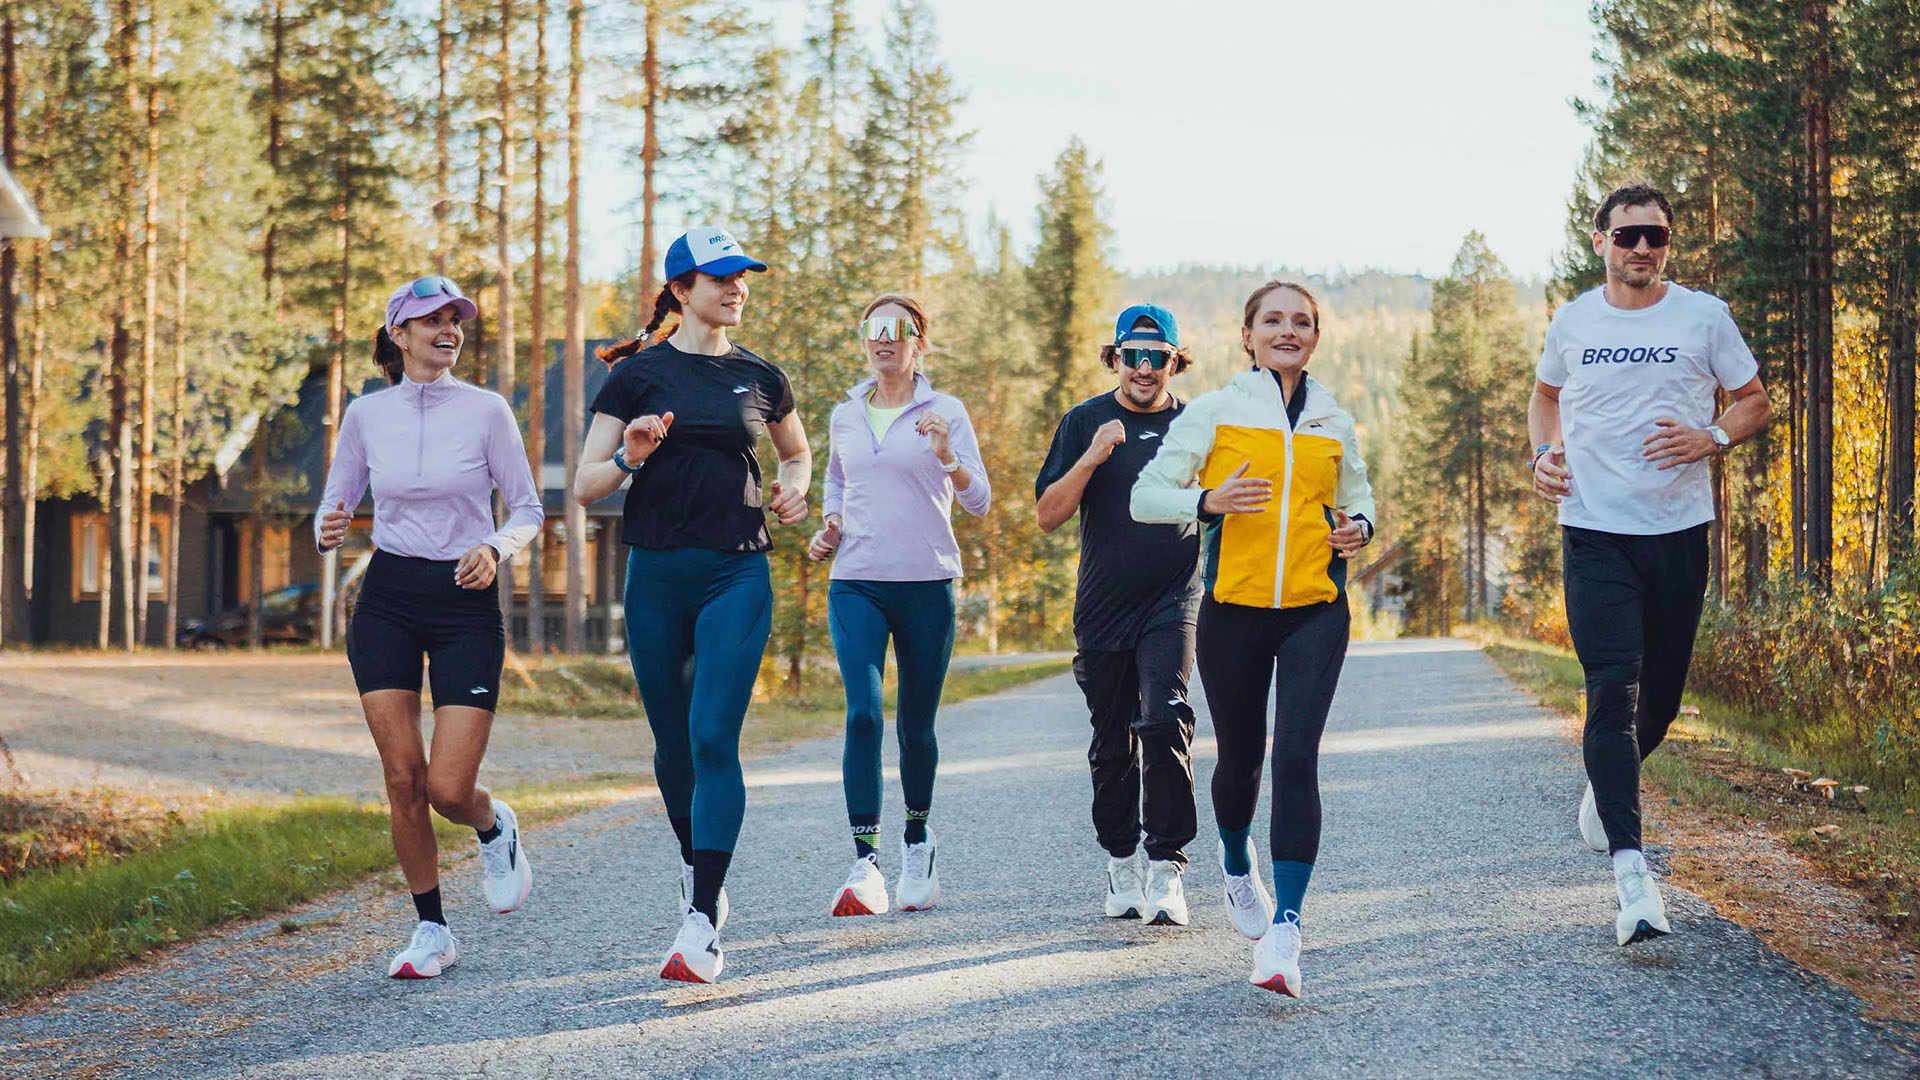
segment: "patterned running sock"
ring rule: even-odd
[[[1251,871],[1250,848],[1250,827],[1236,830],[1230,830],[1220,826],[1217,831],[1224,850],[1223,862],[1226,873],[1236,876],[1245,876]]]
[[[906,823],[904,835],[904,840],[908,845],[925,843],[927,839],[927,824],[930,814],[930,810],[924,809],[920,810],[908,809],[906,813]]]
[[[479,841],[483,843],[490,843],[499,838],[501,831],[501,824],[496,814],[490,826],[484,830],[475,830]]]
[[[692,824],[690,817],[678,817],[669,815],[669,821],[679,845],[681,861],[685,865],[693,865]]]
[[[1274,878],[1273,886],[1275,907],[1274,922],[1278,923],[1290,914],[1295,922],[1299,922],[1301,909],[1314,864],[1298,861],[1276,860],[1273,862]]]
[[[732,856],[731,851],[697,850],[692,853],[692,865],[694,869],[694,885],[691,906],[707,916],[710,921],[717,921],[717,903]]]
[[[880,832],[879,814],[872,815],[849,815],[850,825],[856,854],[856,858],[867,857],[878,861],[878,844]]]
[[[411,894],[419,921],[436,923],[445,926],[446,922],[442,908],[441,889],[437,886],[425,892]]]

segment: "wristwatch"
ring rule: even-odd
[[[1712,439],[1716,448],[1716,453],[1730,448],[1731,442],[1729,434],[1716,424],[1705,429]]]
[[[941,467],[945,473],[952,474],[962,467],[962,463],[956,454],[953,461],[949,463],[942,463]]]
[[[1535,447],[1527,465],[1527,469],[1531,474],[1537,467],[1538,461],[1548,452],[1554,448],[1552,443],[1544,443]]]
[[[629,475],[637,473],[646,465],[644,460],[637,464],[629,465],[626,460],[624,450],[624,445],[620,445],[613,453],[611,460],[621,471]]]

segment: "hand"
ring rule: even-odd
[[[950,446],[950,431],[947,419],[931,409],[927,409],[921,413],[916,422],[915,429],[917,433],[928,437],[930,447],[943,465],[952,463],[953,456]]]
[[[628,424],[623,433],[624,457],[629,466],[634,466],[646,460],[667,436],[674,417],[670,410],[659,415],[650,414],[637,417]]]
[[[346,509],[344,501],[339,501],[335,509],[326,511],[322,518],[319,533],[319,545],[323,551],[330,551],[343,544],[353,516]]]
[[[1334,509],[1335,527],[1329,534],[1329,543],[1343,559],[1353,559],[1367,542],[1365,527],[1358,522],[1352,520],[1344,512]]]
[[[1208,492],[1202,502],[1202,510],[1210,514],[1256,513],[1264,510],[1271,497],[1272,481],[1261,478],[1250,478],[1245,476],[1251,461],[1246,461],[1221,484]]]
[[[809,542],[808,551],[809,558],[814,561],[822,561],[830,557],[836,550],[841,538],[841,522],[838,515],[830,515],[826,518],[825,527],[816,533]]]
[[[1718,448],[1711,435],[1704,430],[1689,427],[1670,417],[1662,417],[1655,421],[1657,431],[1643,440],[1643,459],[1660,463],[1658,468],[1664,470],[1699,461],[1713,455]]]
[[[498,554],[492,546],[483,543],[467,551],[460,559],[455,570],[456,584],[465,589],[480,590],[487,588],[495,580],[498,558]]]
[[[774,480],[771,486],[771,499],[766,508],[775,515],[779,524],[786,525],[794,524],[806,518],[807,510],[804,491],[785,489],[780,481]]]
[[[1535,493],[1545,500],[1557,504],[1565,497],[1571,495],[1571,473],[1567,466],[1564,446],[1555,445],[1535,458],[1533,469],[1533,484]]]
[[[1104,423],[1096,429],[1084,457],[1094,467],[1106,462],[1115,448],[1126,441],[1126,433],[1124,425],[1120,420],[1114,419]]]

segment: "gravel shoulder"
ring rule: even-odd
[[[1286,1001],[1245,985],[1250,950],[1222,913],[1206,787],[1214,756],[1204,712],[1196,757],[1203,835],[1191,854],[1192,928],[1153,928],[1099,917],[1101,854],[1086,815],[1085,710],[1069,677],[946,708],[935,816],[945,897],[933,912],[839,921],[824,913],[848,863],[836,739],[803,743],[749,768],[748,826],[734,864],[727,978],[712,988],[660,983],[656,963],[677,925],[674,844],[655,803],[644,798],[591,811],[527,837],[539,884],[526,911],[488,918],[465,860],[446,876],[461,964],[431,983],[393,983],[379,976],[408,924],[404,895],[387,879],[309,907],[290,934],[270,920],[167,953],[117,975],[0,1016],[0,1061],[17,1076],[456,1077],[811,1075],[994,1076],[1044,1071],[1373,1076],[1899,1077],[1915,1074],[1915,1045],[1864,1021],[1859,999],[1800,970],[1690,893],[1668,890],[1675,936],[1624,950],[1613,945],[1607,862],[1579,845],[1572,819],[1581,784],[1577,753],[1554,714],[1534,706],[1466,642],[1402,641],[1353,647],[1321,760],[1327,832],[1307,910],[1304,1001]],[[883,866],[897,872],[900,808],[890,781]]]

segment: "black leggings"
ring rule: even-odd
[[[1709,523],[1662,535],[1627,535],[1563,527],[1564,584],[1569,628],[1585,677],[1588,704],[1582,754],[1611,851],[1642,847],[1639,784],[1640,763],[1662,742],[1680,706],[1707,583]]]
[[[1269,840],[1273,860],[1313,863],[1318,853],[1322,819],[1317,770],[1319,746],[1344,660],[1351,618],[1345,598],[1298,608],[1269,609],[1219,603],[1207,596],[1202,602],[1197,629],[1198,662],[1219,749],[1211,786],[1217,826],[1226,832],[1248,829],[1257,803],[1268,732],[1264,708],[1270,684],[1275,687],[1272,755],[1273,791]]]

